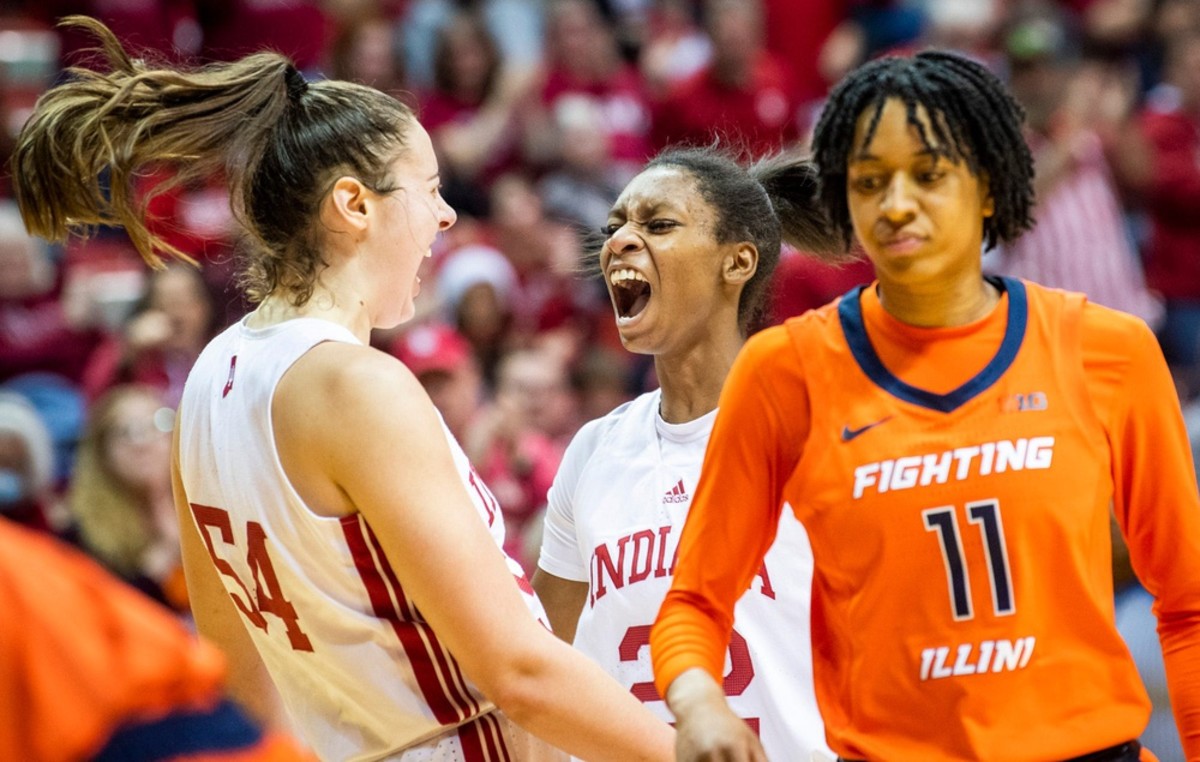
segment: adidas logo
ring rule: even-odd
[[[688,501],[690,499],[687,493],[682,480],[680,479],[675,486],[664,494],[662,503],[680,503]]]

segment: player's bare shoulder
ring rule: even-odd
[[[420,398],[425,396],[416,378],[406,366],[391,355],[368,346],[330,341],[316,345],[300,359],[289,373],[297,375],[304,384],[311,384],[335,412],[339,409],[338,403],[353,404],[360,398],[372,399],[383,397],[411,396],[408,392],[419,393]]]

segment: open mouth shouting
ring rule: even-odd
[[[631,322],[643,312],[651,297],[651,287],[647,280],[638,272],[630,268],[620,268],[611,272],[609,277],[613,302],[619,325]]]

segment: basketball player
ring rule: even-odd
[[[978,64],[951,53],[928,52],[867,63],[834,88],[814,135],[825,209],[845,240],[856,235],[874,265],[877,282],[750,339],[729,374],[691,514],[681,536],[676,576],[651,636],[656,681],[677,716],[682,759],[762,759],[761,747],[727,708],[719,679],[735,603],[753,582],[786,501],[809,532],[814,560],[812,640],[816,692],[830,747],[844,759],[1135,760],[1151,706],[1115,624],[1108,512],[1114,511],[1143,582],[1155,597],[1174,708],[1189,759],[1200,758],[1200,508],[1180,411],[1163,357],[1145,323],[1072,294],[981,274],[981,245],[1013,239],[1030,225],[1032,163],[1020,130],[1021,111],[996,78]]]
[[[669,758],[673,732],[589,661],[556,639],[536,618],[542,611],[519,567],[501,553],[503,519],[413,375],[391,356],[368,347],[370,329],[395,325],[413,316],[419,266],[437,235],[456,220],[439,193],[438,168],[429,137],[406,106],[375,90],[342,82],[307,83],[287,58],[265,53],[195,71],[153,69],[131,59],[108,30],[91,19],[72,22],[99,38],[110,72],[82,69],[43,96],[18,140],[14,178],[23,215],[33,232],[58,240],[82,224],[121,223],[148,261],[171,249],[145,229],[142,204],[129,193],[129,181],[150,166],[173,164],[183,180],[224,166],[241,216],[257,245],[244,279],[256,310],[213,340],[199,358],[185,386],[175,438],[175,485],[188,583],[199,628],[229,653],[237,696],[270,715],[264,693],[273,681],[294,726],[322,759],[487,760],[560,758],[550,743],[581,757],[612,760]]]
[[[834,249],[834,240],[816,204],[816,175],[810,164],[785,155],[746,169],[712,147],[668,151],[658,156],[627,186],[611,210],[598,260],[613,303],[618,329],[627,349],[653,356],[660,387],[586,425],[569,445],[551,491],[539,567],[533,581],[557,634],[575,644],[667,720],[673,719],[654,687],[648,649],[649,628],[670,585],[678,537],[691,502],[724,379],[763,300],[780,252],[780,236],[808,251]],[[738,605],[723,683],[731,707],[757,734],[773,759],[807,758],[813,748],[824,748],[824,732],[813,694],[807,642],[811,555],[803,528],[789,511],[780,521],[777,539]]]

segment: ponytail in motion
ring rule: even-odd
[[[233,210],[248,234],[247,262],[240,277],[248,298],[259,301],[278,288],[297,305],[306,302],[322,267],[318,206],[337,175],[352,174],[377,193],[390,190],[387,167],[401,152],[414,115],[405,105],[374,89],[345,82],[307,82],[287,57],[270,52],[189,70],[151,66],[132,58],[109,29],[94,19],[72,15],[59,25],[81,29],[97,39],[105,71],[80,66],[67,69],[67,79],[43,94],[19,136],[12,163],[16,197],[29,232],[55,242],[99,225],[123,226],[137,250],[151,266],[160,267],[164,256],[191,259],[147,227],[145,216],[149,198],[170,188],[221,172],[228,179]],[[139,180],[163,169],[170,178],[139,197]]]

